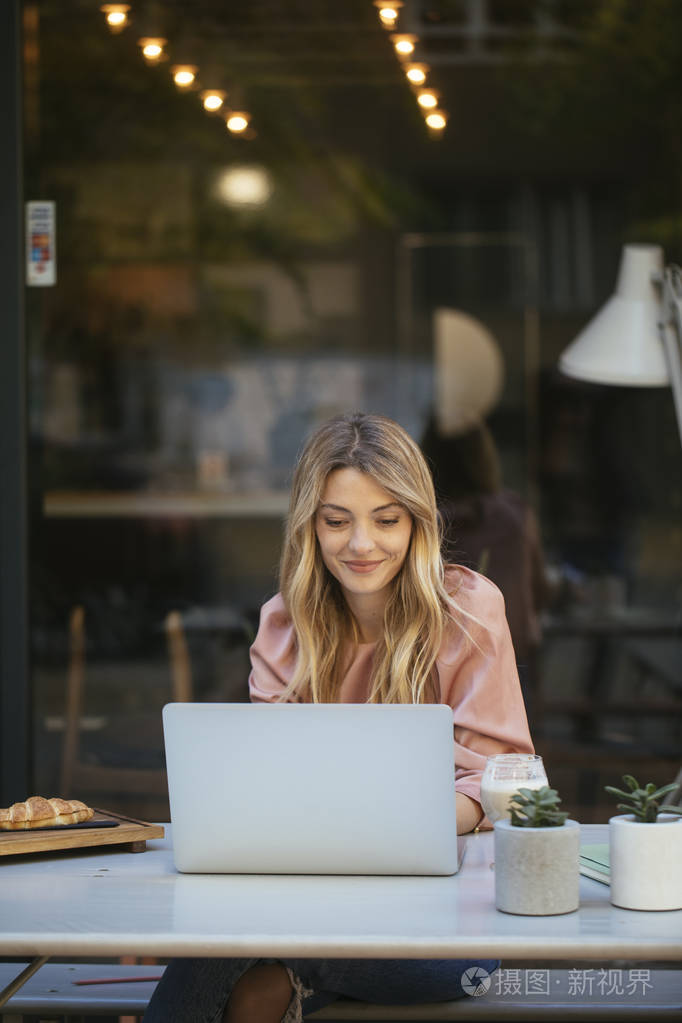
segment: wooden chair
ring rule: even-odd
[[[81,753],[81,726],[86,684],[86,637],[84,608],[79,605],[72,609],[69,621],[69,658],[66,688],[66,724],[62,753],[60,795],[65,798],[79,797],[86,791],[95,793],[116,792],[120,793],[135,792],[151,796],[167,797],[167,781],[165,768],[110,765],[84,762]],[[170,695],[175,702],[189,702],[193,691],[191,667],[180,613],[172,610],[165,618],[165,629],[171,676]],[[121,760],[125,760],[125,750],[121,751]]]
[[[178,611],[170,611],[165,620],[165,626],[171,671],[173,698],[175,702],[190,702],[192,698],[193,688],[191,666],[181,615]]]

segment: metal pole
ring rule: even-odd
[[[662,320],[658,323],[660,337],[664,348],[670,379],[679,433],[682,443],[682,368],[680,351],[682,346],[682,275],[679,267],[673,266],[665,268],[662,283]]]
[[[0,1007],[4,1006],[44,964],[48,961],[49,957],[44,955],[36,958],[11,982],[4,988],[0,992]]]

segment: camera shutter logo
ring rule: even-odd
[[[489,973],[483,967],[477,966],[473,966],[465,970],[462,976],[461,982],[463,990],[466,994],[472,997],[478,997],[484,994],[489,990],[491,983],[491,978]]]

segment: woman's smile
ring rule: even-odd
[[[374,561],[345,561],[344,563],[351,571],[362,574],[365,574],[370,572],[383,563],[383,560],[376,560]]]

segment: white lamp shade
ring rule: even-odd
[[[664,350],[657,328],[660,311],[660,298],[653,277],[663,271],[663,253],[661,247],[646,245],[627,245],[623,249],[615,293],[561,355],[558,366],[566,375],[586,381],[613,385],[636,386],[664,386],[670,383]]]
[[[436,421],[439,429],[445,436],[452,436],[467,430],[484,418],[499,400],[504,385],[504,361],[497,342],[489,330],[478,320],[455,309],[439,308],[434,311],[435,370],[434,389]]]

